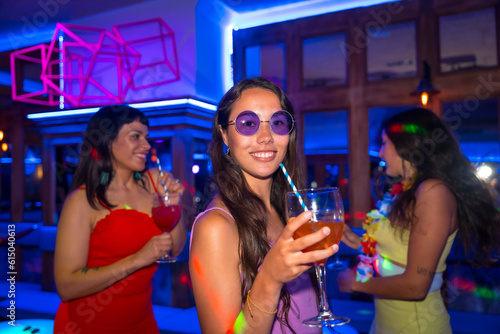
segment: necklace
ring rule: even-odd
[[[363,228],[366,232],[361,237],[360,255],[357,256],[360,261],[356,267],[357,281],[365,282],[375,274],[374,266],[376,269],[376,247],[377,241],[375,237],[375,234],[381,222],[389,222],[387,217],[392,207],[394,199],[401,193],[411,188],[416,176],[415,174],[403,180],[400,183],[394,184],[388,192],[384,194],[382,199],[377,202],[375,209],[366,214],[366,219],[363,223]]]

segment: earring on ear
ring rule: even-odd
[[[107,184],[109,180],[109,174],[110,173],[102,171],[104,172],[101,172],[100,180],[100,184],[103,185]]]
[[[141,180],[142,178],[142,174],[139,172],[135,172],[134,175],[134,179],[137,180]]]
[[[226,155],[230,155],[230,148],[228,147],[226,154]]]

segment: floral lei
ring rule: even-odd
[[[410,177],[402,180],[401,183],[395,184],[392,187],[388,192],[384,194],[382,200],[379,200],[376,205],[377,209],[375,209],[366,214],[366,219],[363,224],[363,228],[366,232],[361,237],[361,244],[360,249],[361,253],[358,257],[360,261],[356,268],[357,281],[365,282],[374,275],[374,268],[376,256],[376,246],[377,242],[374,236],[375,232],[378,228],[381,222],[389,221],[387,217],[391,209],[393,202],[397,195],[411,188],[415,179],[415,174]]]

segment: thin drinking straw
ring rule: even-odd
[[[165,193],[165,198],[167,201],[168,203],[169,199],[169,198],[167,189],[165,181],[162,178],[161,183],[164,189]],[[159,171],[161,177],[163,177],[163,174],[161,166],[159,157],[158,156],[156,160]]]
[[[280,166],[292,189],[299,201],[299,202],[304,210],[304,211],[308,211],[308,210],[296,187],[293,182],[284,165],[281,162]]]

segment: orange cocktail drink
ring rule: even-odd
[[[343,232],[343,228],[344,224],[342,220],[321,220],[316,222],[315,221],[311,221],[302,225],[302,226],[298,228],[294,234],[294,239],[313,233],[319,230],[324,227],[329,227],[331,231],[329,235],[319,242],[302,250],[304,252],[325,249],[339,243]],[[327,261],[325,260],[319,261],[324,263]]]

